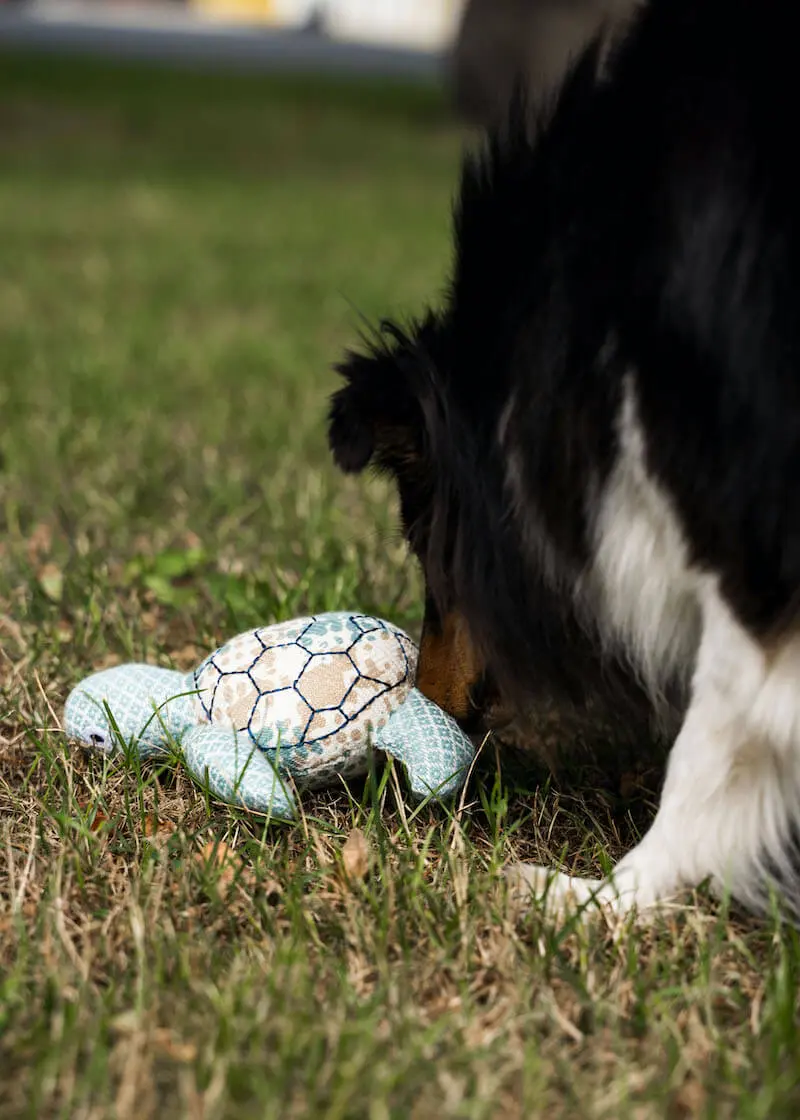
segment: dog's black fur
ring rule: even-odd
[[[679,519],[694,569],[718,575],[721,594],[742,627],[766,650],[797,630],[800,583],[800,163],[794,150],[795,47],[790,7],[775,0],[650,0],[616,44],[596,40],[576,61],[557,99],[533,129],[519,98],[507,128],[489,138],[480,157],[466,157],[455,217],[455,263],[445,306],[406,330],[387,323],[369,353],[348,356],[340,369],[348,383],[332,399],[329,440],[338,466],[356,472],[373,463],[396,477],[408,541],[422,564],[428,588],[427,628],[454,612],[462,619],[484,665],[483,686],[517,710],[536,704],[540,688],[589,708],[605,698],[616,711],[623,695],[638,714],[652,703],[625,642],[608,642],[603,620],[579,607],[576,587],[593,560],[595,512],[619,453],[618,422],[626,378],[633,377],[648,473],[668,497]],[[691,665],[680,665],[663,686],[678,714],[686,707]]]

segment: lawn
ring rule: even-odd
[[[654,793],[630,782],[585,796],[550,785],[513,786],[491,742],[462,812],[411,811],[397,774],[307,798],[299,824],[275,827],[211,803],[179,772],[151,766],[128,772],[68,746],[57,727],[68,689],[91,668],[137,658],[187,668],[236,630],[314,610],[354,607],[378,612],[417,632],[420,581],[398,538],[393,496],[380,480],[344,480],[328,464],[323,426],[332,362],[370,317],[417,312],[443,288],[449,263],[448,218],[462,140],[434,92],[166,72],[0,58],[0,1117],[135,1118],[387,1118],[676,1117],[796,1118],[800,1114],[799,941],[775,920],[751,922],[699,897],[655,926],[611,935],[602,924],[560,927],[510,911],[496,871],[513,855],[549,860],[596,868],[630,842]],[[365,836],[364,875],[347,874],[343,848],[354,828]]]

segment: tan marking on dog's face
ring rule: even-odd
[[[474,714],[471,693],[481,677],[483,663],[471,640],[465,623],[459,614],[451,612],[440,622],[433,623],[427,616],[423,626],[416,682],[421,692],[456,719],[465,720]]]

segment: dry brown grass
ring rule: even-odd
[[[146,768],[135,774],[70,748],[57,731],[64,684],[33,652],[35,637],[19,622],[4,649],[5,710],[0,751],[0,949],[2,964],[0,1066],[1,1115],[155,1117],[170,1108],[185,1116],[622,1116],[793,1116],[798,1100],[795,1078],[797,940],[777,925],[735,919],[698,898],[652,927],[628,929],[615,937],[599,922],[557,928],[535,912],[521,917],[509,905],[496,871],[510,857],[553,859],[594,821],[583,862],[590,862],[594,845],[613,853],[621,822],[598,802],[568,802],[551,792],[509,799],[482,775],[483,805],[477,797],[454,819],[426,810],[413,817],[398,782],[304,800],[304,817],[295,827],[264,830],[257,819],[207,804],[183,772]]]

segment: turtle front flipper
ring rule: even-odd
[[[234,804],[275,818],[290,819],[296,815],[296,807],[293,794],[263,751],[254,744],[247,732],[238,732],[231,728],[206,724],[191,728],[182,735],[181,743],[185,765],[195,780],[206,786],[212,795],[229,804]]]
[[[384,727],[374,734],[373,741],[375,747],[401,762],[405,768],[411,793],[419,800],[429,796],[442,801],[453,798],[463,787],[476,752],[472,743],[453,718],[414,687],[403,702],[392,714]]]

